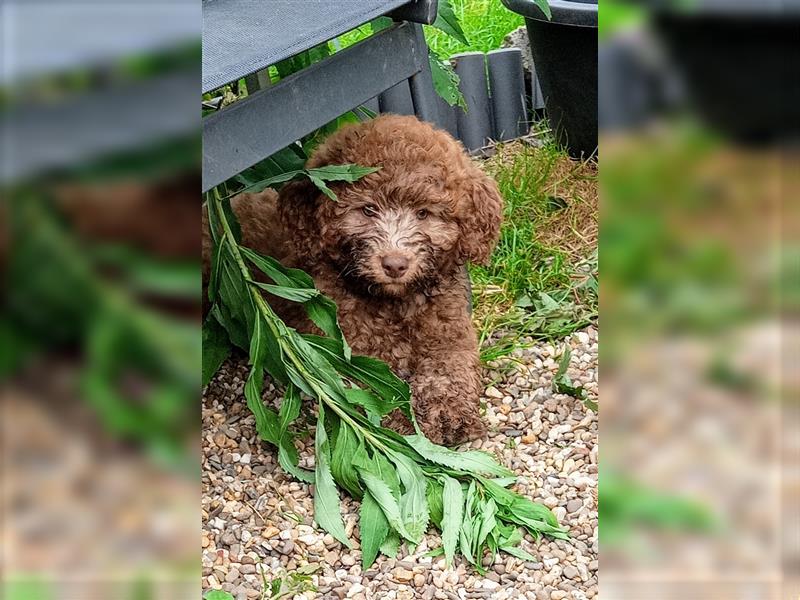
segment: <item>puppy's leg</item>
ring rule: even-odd
[[[486,428],[480,416],[480,398],[481,386],[477,353],[473,349],[448,351],[442,348],[441,352],[430,354],[419,360],[417,372],[412,376],[410,383],[412,389],[414,413],[421,428],[427,437],[437,444],[453,445],[476,439],[486,434]]]

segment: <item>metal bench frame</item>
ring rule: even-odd
[[[364,103],[404,80],[408,79],[416,115],[422,119],[433,122],[437,120],[437,102],[430,71],[427,47],[420,23],[400,21],[360,42],[253,94],[203,119],[203,191],[210,189],[350,110]],[[436,18],[436,0],[417,0],[391,14],[395,18],[410,18],[429,23]]]

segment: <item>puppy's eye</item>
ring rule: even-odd
[[[362,212],[365,216],[370,217],[375,217],[378,213],[376,205],[369,204],[371,205],[366,205],[362,207]]]
[[[422,220],[426,219],[428,215],[428,211],[425,209],[421,209],[417,211],[416,215],[418,219]]]

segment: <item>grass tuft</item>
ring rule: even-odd
[[[575,162],[552,143],[537,148],[519,141],[499,146],[496,155],[483,165],[495,179],[506,202],[500,240],[488,266],[471,266],[475,312],[474,317],[482,346],[482,360],[490,361],[508,354],[521,345],[521,338],[554,339],[563,337],[593,321],[597,314],[597,211],[596,164],[591,162]]]

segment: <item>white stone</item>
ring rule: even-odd
[[[488,397],[498,399],[502,399],[504,396],[498,389],[493,386],[489,386],[485,391],[485,395]]]

